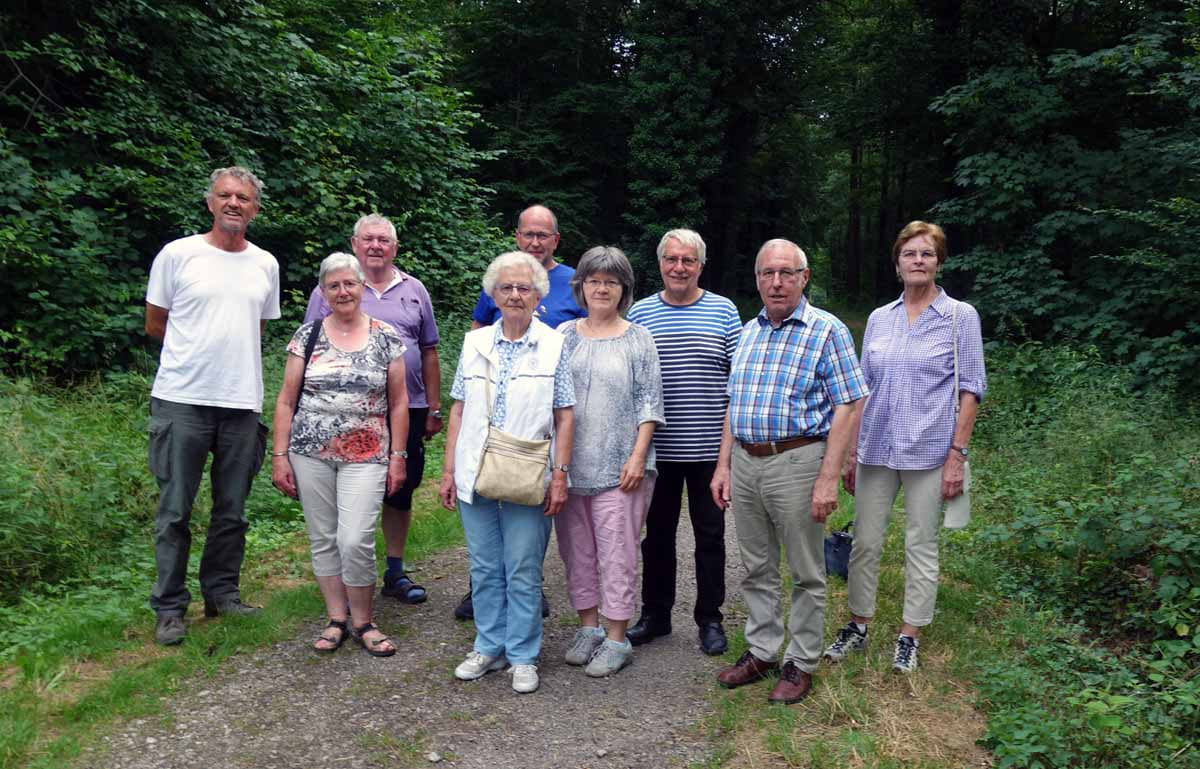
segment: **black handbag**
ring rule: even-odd
[[[827,575],[837,575],[844,580],[848,579],[848,572],[853,543],[853,535],[848,532],[853,524],[853,519],[839,531],[835,531],[826,536],[824,540],[824,550]]]

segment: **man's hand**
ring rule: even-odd
[[[430,439],[443,429],[443,419],[439,416],[435,416],[432,410],[426,418],[424,437],[426,440]]]
[[[842,477],[843,488],[851,495],[855,494],[857,463],[855,458],[851,457],[847,459],[843,468]]]
[[[729,466],[718,463],[710,483],[710,490],[714,502],[719,509],[726,510],[730,504],[732,487]]]
[[[966,461],[958,451],[951,450],[943,466],[941,495],[943,499],[949,500],[963,493],[964,473],[964,465]]]
[[[836,510],[838,502],[837,477],[830,478],[818,476],[813,488],[811,510],[812,519],[818,523],[824,523],[830,514]]]

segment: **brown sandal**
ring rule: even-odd
[[[362,626],[354,628],[353,636],[355,641],[370,655],[376,657],[389,657],[395,654],[397,650],[396,646],[386,634],[372,641],[364,638],[365,633],[380,630],[372,621]],[[385,643],[391,644],[391,648],[383,649],[378,648]]]
[[[323,631],[314,642],[313,648],[316,653],[325,654],[331,654],[335,652],[343,645],[350,633],[348,629],[347,622],[334,620],[331,619],[324,630],[331,628],[339,630],[339,636],[335,639],[326,636]],[[327,648],[315,646],[322,641],[333,645]]]

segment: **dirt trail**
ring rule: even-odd
[[[373,659],[350,642],[331,657],[313,655],[309,645],[324,623],[315,619],[296,639],[234,660],[216,678],[195,680],[157,717],[129,722],[103,738],[94,755],[84,755],[80,765],[142,769],[173,767],[349,767],[446,766],[497,769],[508,767],[682,767],[705,758],[711,750],[697,724],[712,711],[714,676],[724,662],[701,654],[691,613],[695,587],[691,532],[684,515],[679,538],[679,601],[673,619],[674,634],[636,649],[634,663],[613,678],[593,680],[561,659],[578,623],[567,601],[562,563],[553,542],[547,556],[545,585],[553,610],[546,627],[540,667],[541,689],[532,695],[516,695],[505,672],[493,673],[474,683],[454,680],[453,669],[470,649],[474,625],[455,621],[450,612],[467,587],[465,548],[450,549],[420,563],[413,576],[430,590],[431,600],[414,608],[383,598],[378,623],[400,643],[397,656]],[[728,528],[727,587],[735,598],[741,570],[731,524]],[[726,629],[738,628],[745,618],[739,605],[726,609]]]

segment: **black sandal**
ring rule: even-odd
[[[362,626],[354,628],[353,636],[355,641],[370,655],[376,657],[389,657],[394,655],[397,650],[395,643],[391,641],[389,637],[385,635],[373,641],[370,641],[364,638],[364,634],[373,630],[379,631],[379,629],[373,622],[369,622]],[[391,643],[391,649],[378,649],[383,643]]]
[[[325,654],[331,654],[339,650],[350,634],[346,621],[339,621],[331,619],[324,629],[334,628],[340,631],[339,635],[336,641],[322,633],[314,643],[313,649],[316,653]],[[333,646],[326,648],[315,646],[322,641],[333,644]]]

